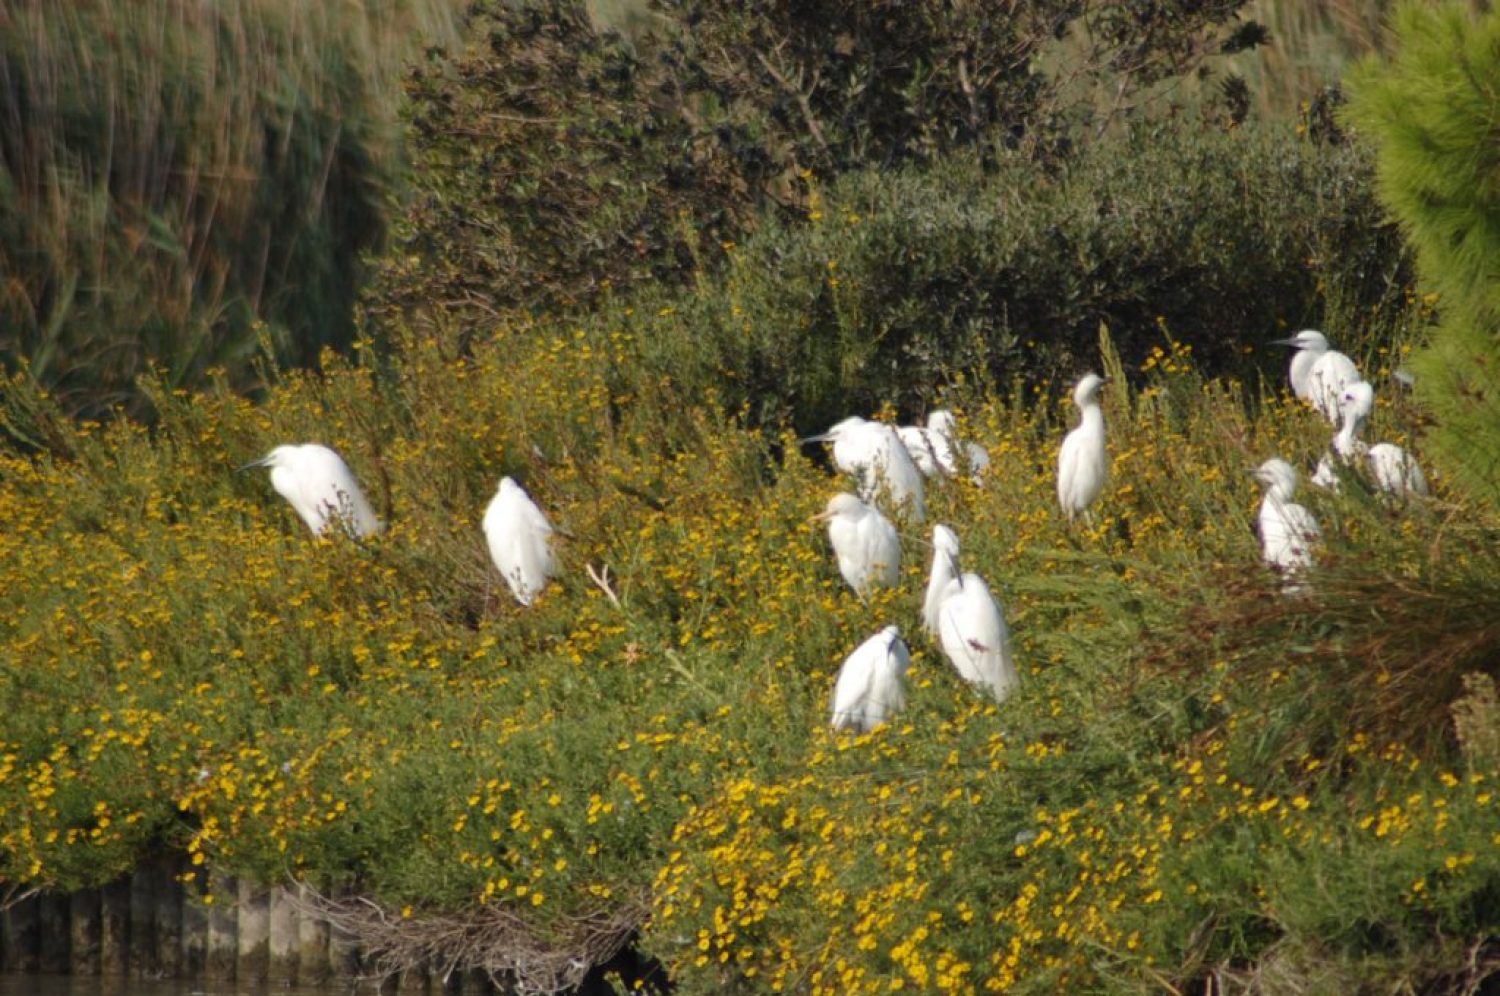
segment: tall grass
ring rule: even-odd
[[[87,0],[64,4],[30,0],[8,5],[0,18],[0,352],[8,364],[24,363],[72,409],[98,412],[129,398],[132,379],[154,361],[172,383],[190,383],[215,364],[238,367],[268,339],[278,361],[307,362],[325,346],[348,341],[361,251],[379,244],[387,189],[398,165],[398,73],[425,40],[452,36],[460,6],[457,0],[367,0],[358,3],[308,4],[261,0],[226,5],[208,0]]]

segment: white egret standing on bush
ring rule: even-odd
[[[1296,350],[1289,365],[1289,380],[1295,396],[1308,402],[1332,424],[1339,423],[1339,397],[1347,385],[1361,379],[1356,367],[1346,354],[1331,349],[1325,335],[1318,330],[1306,329],[1287,339],[1273,340],[1273,344],[1293,346]]]
[[[829,442],[833,444],[833,461],[838,470],[856,477],[860,483],[860,497],[870,503],[882,489],[899,515],[902,508],[913,521],[920,522],[926,517],[922,477],[896,430],[890,426],[853,416],[837,423],[825,433],[805,438],[799,442]]]
[[[1428,488],[1425,476],[1413,457],[1401,447],[1391,443],[1365,444],[1359,436],[1374,411],[1374,389],[1368,382],[1356,381],[1346,387],[1340,396],[1342,424],[1331,445],[1334,453],[1347,465],[1367,467],[1378,489],[1402,501],[1413,495],[1427,496]],[[1338,490],[1339,482],[1329,456],[1325,455],[1320,461],[1312,481],[1320,486]]]
[[[1086,514],[1088,507],[1097,499],[1105,484],[1108,468],[1104,419],[1098,396],[1101,387],[1110,380],[1089,372],[1077,383],[1072,397],[1081,414],[1080,424],[1067,434],[1059,451],[1057,488],[1059,503],[1065,515],[1070,521],[1080,513]]]
[[[928,414],[925,426],[901,426],[897,431],[919,470],[926,477],[942,476],[956,477],[961,469],[958,454],[963,453],[964,466],[970,473],[971,478],[977,485],[991,462],[988,453],[980,444],[959,440],[956,419],[949,410],[936,410]]]
[[[493,561],[519,603],[528,607],[558,571],[550,542],[553,528],[542,511],[513,479],[508,476],[501,479],[496,493],[486,509],[482,526]]]
[[[824,511],[813,517],[827,523],[829,537],[842,577],[862,597],[874,586],[895,587],[899,581],[900,548],[897,530],[884,515],[852,494],[840,493],[830,498]]]
[[[886,627],[855,649],[843,663],[836,682],[831,705],[831,724],[834,730],[848,729],[866,733],[905,707],[905,695],[902,680],[910,665],[909,652],[895,625]]]
[[[938,591],[935,611],[936,631],[942,649],[962,678],[985,689],[1002,702],[1020,682],[1011,658],[1008,631],[1000,608],[983,579],[973,572],[962,572],[957,561],[957,538],[946,526],[934,528],[934,559],[924,611],[924,620],[932,606],[933,592]]]
[[[1305,507],[1293,501],[1297,482],[1296,470],[1285,459],[1273,458],[1266,461],[1254,471],[1254,476],[1266,489],[1257,515],[1263,558],[1267,564],[1286,574],[1295,574],[1314,564],[1313,548],[1321,534],[1316,520]]]
[[[330,523],[338,520],[352,536],[363,538],[379,531],[381,525],[352,472],[338,453],[320,443],[278,445],[264,457],[239,467],[240,471],[261,467],[270,468],[270,479],[274,489],[287,500],[314,535],[322,535]]]
[[[978,443],[959,439],[956,417],[949,410],[939,409],[928,414],[927,429],[933,437],[933,450],[938,464],[949,477],[956,476],[961,468],[957,454],[962,452],[964,464],[975,484],[981,483],[982,477],[990,465],[989,452]]]

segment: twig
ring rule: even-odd
[[[596,571],[592,563],[588,563],[585,567],[590,578],[617,609],[623,609],[621,602],[612,587],[610,581],[608,564],[604,564],[601,571]]]

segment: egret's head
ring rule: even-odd
[[[842,492],[830,498],[823,512],[817,514],[814,518],[824,522],[840,517],[857,516],[866,510],[868,506],[856,496],[852,494]]]
[[[296,445],[284,444],[275,447],[263,457],[245,464],[237,468],[237,472],[243,472],[251,469],[260,468],[274,469],[287,466],[294,451],[298,449]]]
[[[865,423],[866,420],[858,416],[851,416],[837,423],[824,433],[802,438],[798,443],[823,442],[837,442],[839,438]]]
[[[944,524],[938,524],[933,527],[932,538],[932,547],[940,554],[949,554],[956,557],[960,551],[960,544],[955,532],[949,527]]]
[[[1286,345],[1302,350],[1311,350],[1315,352],[1327,351],[1329,343],[1323,333],[1317,330],[1305,329],[1288,338],[1273,340],[1272,344]]]
[[[1279,491],[1283,497],[1289,499],[1295,491],[1297,479],[1295,468],[1286,460],[1279,458],[1271,458],[1259,466],[1253,473],[1256,479],[1269,490]]]
[[[1339,399],[1339,407],[1345,418],[1368,419],[1373,412],[1374,404],[1374,393],[1372,385],[1364,381],[1357,381],[1346,386]]]
[[[888,647],[893,648],[899,643],[903,643],[898,625],[888,625],[880,632],[886,639]]]
[[[927,428],[950,438],[956,438],[956,420],[952,412],[945,410],[935,410],[928,415],[926,424]]]
[[[1077,384],[1073,393],[1073,400],[1080,409],[1096,402],[1100,390],[1105,384],[1109,383],[1109,379],[1091,372],[1084,375]]]

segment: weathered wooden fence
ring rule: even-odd
[[[349,940],[307,910],[293,889],[261,886],[225,876],[212,876],[208,886],[214,902],[205,904],[196,885],[185,885],[180,878],[185,866],[181,861],[160,859],[105,887],[71,894],[43,893],[24,899],[0,913],[0,972],[96,975],[143,979],[190,978],[229,980],[250,986],[320,985],[335,982],[346,986],[363,977],[386,993],[491,993],[495,991],[484,976],[424,972],[377,980],[364,972],[359,953]]]

